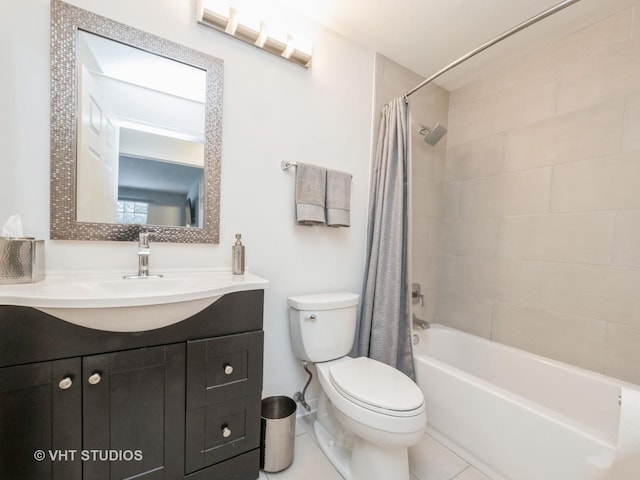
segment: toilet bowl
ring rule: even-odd
[[[331,294],[313,295],[289,298],[291,335],[295,353],[301,359],[314,362],[322,389],[318,401],[317,418],[314,424],[314,431],[321,449],[346,480],[410,480],[407,448],[418,442],[424,434],[426,415],[423,394],[412,380],[401,372],[376,360],[363,357],[354,358],[347,356],[354,340],[358,295],[346,292]]]
[[[407,448],[416,443],[423,437],[426,424],[426,415],[423,397],[418,387],[402,373],[373,359],[344,357],[334,361],[316,364],[319,379],[325,399],[319,402],[317,419],[314,428],[320,447],[345,478],[357,480],[409,479],[409,469]],[[376,377],[379,382],[367,381]]]

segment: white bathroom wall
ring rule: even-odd
[[[243,233],[249,270],[272,282],[265,294],[265,360],[264,395],[292,394],[303,386],[306,376],[291,352],[289,337],[286,298],[291,295],[338,290],[361,291],[366,230],[372,118],[374,54],[317,25],[307,25],[314,44],[313,67],[307,70],[195,23],[195,1],[166,0],[111,0],[107,2],[76,0],[68,2],[225,60],[220,245],[151,244],[151,269],[157,271],[175,268],[230,267],[231,249],[235,233]],[[0,132],[0,223],[11,213],[22,214],[26,234],[49,239],[49,2],[44,0],[3,0],[0,4]],[[279,168],[282,160],[314,163],[353,173],[351,228],[302,227],[294,223],[294,169],[284,172]],[[136,270],[136,247],[134,242],[100,242],[48,241],[46,250],[48,271],[101,270],[123,273]]]

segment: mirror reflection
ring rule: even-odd
[[[204,168],[206,71],[129,46],[79,29],[77,43],[78,97],[77,156],[77,222],[83,222],[202,227],[204,222]]]

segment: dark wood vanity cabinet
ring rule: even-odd
[[[82,399],[80,382],[81,364],[79,358],[0,368],[0,479],[81,479],[81,462],[49,461],[49,451],[79,451],[81,447],[82,425],[77,416],[82,407]],[[61,390],[59,383],[67,378],[73,383],[68,387]],[[2,338],[3,349],[9,347]]]
[[[0,305],[0,478],[26,480],[135,479],[246,480],[258,478],[263,345],[262,318],[263,291],[229,293],[203,311],[186,320],[158,330],[128,333],[97,331],[76,326],[29,308]]]

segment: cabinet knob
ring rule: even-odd
[[[227,426],[224,426],[222,430],[222,434],[224,438],[226,438],[230,437],[232,433],[231,429]]]
[[[232,374],[234,370],[232,365],[228,364],[227,363],[224,367],[224,372],[226,375],[230,375]]]
[[[98,384],[101,380],[101,376],[100,373],[96,372],[89,376],[88,381],[89,384],[94,385]]]
[[[71,378],[70,377],[66,377],[59,381],[59,388],[63,390],[65,390],[71,387],[73,383]]]

